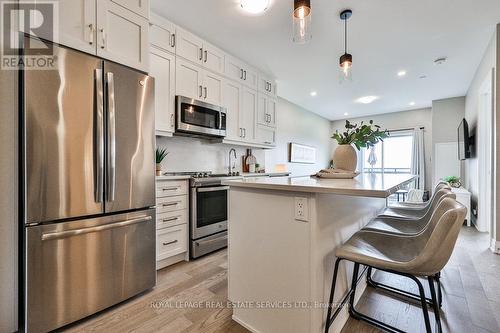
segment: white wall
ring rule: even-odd
[[[277,105],[277,133],[276,148],[267,150],[261,149],[252,149],[253,155],[257,158],[257,162],[266,167],[266,171],[273,172],[276,164],[285,164],[292,175],[309,175],[328,165],[331,150],[330,145],[330,121],[303,109],[298,106],[280,98]],[[219,173],[226,173],[229,165],[228,158],[228,153],[231,148],[235,148],[237,152],[237,170],[241,171],[241,157],[247,152],[245,147],[211,143],[207,140],[185,137],[175,137],[171,138],[157,137],[157,146],[166,147],[169,153],[163,165],[166,171],[199,171],[204,170]],[[300,143],[317,147],[317,162],[313,164],[306,164],[288,163],[288,142]]]
[[[284,99],[278,98],[278,127],[276,144],[276,148],[265,153],[266,157],[266,165],[273,167],[277,164],[286,164],[288,170],[295,176],[306,175],[310,175],[328,166],[331,156],[331,147],[332,141],[331,136],[330,121],[304,109]],[[316,164],[288,163],[289,146],[290,142],[312,146],[316,148]]]
[[[469,125],[470,135],[475,135],[478,119],[480,88],[490,71],[497,68],[500,54],[499,48],[500,44],[497,40],[500,36],[500,24],[493,35],[485,52],[482,60],[477,69],[466,96],[465,117]],[[478,176],[478,157],[473,155],[471,159],[464,161],[465,179],[465,186],[472,194],[473,205],[476,205],[478,196],[479,187]],[[498,132],[500,117],[496,117],[496,124],[494,130],[497,150],[496,155],[496,160],[500,155],[498,150],[500,137]],[[496,193],[499,189],[498,184],[500,171],[498,161],[496,161],[497,169],[495,173],[496,177],[497,187]],[[500,96],[498,84],[495,84],[496,90],[497,105]],[[497,234],[496,239],[500,239],[500,234]],[[500,227],[497,227],[497,233],[500,232]],[[499,75],[497,71],[497,82],[499,82],[498,77]],[[494,114],[496,115],[497,106],[496,106]],[[497,211],[497,217],[500,215]]]
[[[18,225],[17,212],[18,206],[17,175],[17,163],[18,159],[17,152],[17,75],[16,71],[1,70],[0,75],[0,118],[0,151],[2,155],[0,161],[0,188],[3,192],[0,196],[0,332],[13,332],[17,330],[17,262],[18,236],[17,229]]]
[[[431,108],[424,108],[426,109],[421,109],[383,114],[357,118],[350,118],[350,122],[358,123],[362,121],[368,122],[369,120],[373,120],[375,124],[379,125],[384,129],[393,130],[420,127],[425,127],[424,136],[424,144],[426,164],[426,188],[430,189],[431,179],[432,133],[432,112]],[[332,133],[339,129],[339,131],[344,130],[345,120],[332,121]],[[333,147],[336,147],[335,142]]]

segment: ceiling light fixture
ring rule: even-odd
[[[312,37],[311,28],[311,7],[310,0],[294,0],[293,23],[293,42],[300,44],[306,43],[310,41]]]
[[[249,13],[254,14],[258,14],[263,12],[267,10],[269,6],[270,0],[240,0],[240,5],[242,9]]]
[[[340,76],[340,83],[344,82],[348,80],[351,81],[352,79],[352,67],[353,59],[351,54],[347,53],[347,21],[352,15],[352,10],[348,9],[340,12],[340,19],[344,21],[344,54],[341,56],[339,61],[341,69]]]
[[[317,92],[315,91],[313,91],[309,94],[313,97],[317,96]]]
[[[365,97],[358,98],[356,101],[357,103],[368,104],[369,104],[380,98],[377,96],[363,96]]]
[[[344,116],[348,116],[350,114],[346,112],[345,111]]]
[[[400,71],[396,74],[400,77],[406,76],[407,72],[403,70]]]
[[[409,103],[410,106],[414,106],[417,104],[413,101]]]

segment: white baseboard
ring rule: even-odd
[[[496,254],[500,254],[500,241],[496,241],[495,239],[491,239],[490,245],[490,249],[492,252]]]

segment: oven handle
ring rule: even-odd
[[[229,190],[230,187],[228,186],[217,186],[215,187],[205,187],[197,188],[197,192],[211,192],[218,191]]]
[[[226,234],[225,236],[213,239],[207,240],[195,241],[196,246],[199,246],[208,244],[215,243],[223,241],[227,241],[228,240],[228,236]]]

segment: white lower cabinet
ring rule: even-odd
[[[189,215],[188,211],[189,207],[188,196],[188,180],[158,180],[156,184],[156,251],[157,269],[160,269],[180,261],[187,260],[189,255],[188,252],[188,221]]]
[[[155,78],[155,123],[156,135],[165,136],[171,136],[175,130],[175,56],[167,52],[162,51],[154,47],[151,47],[150,56],[150,75]]]

